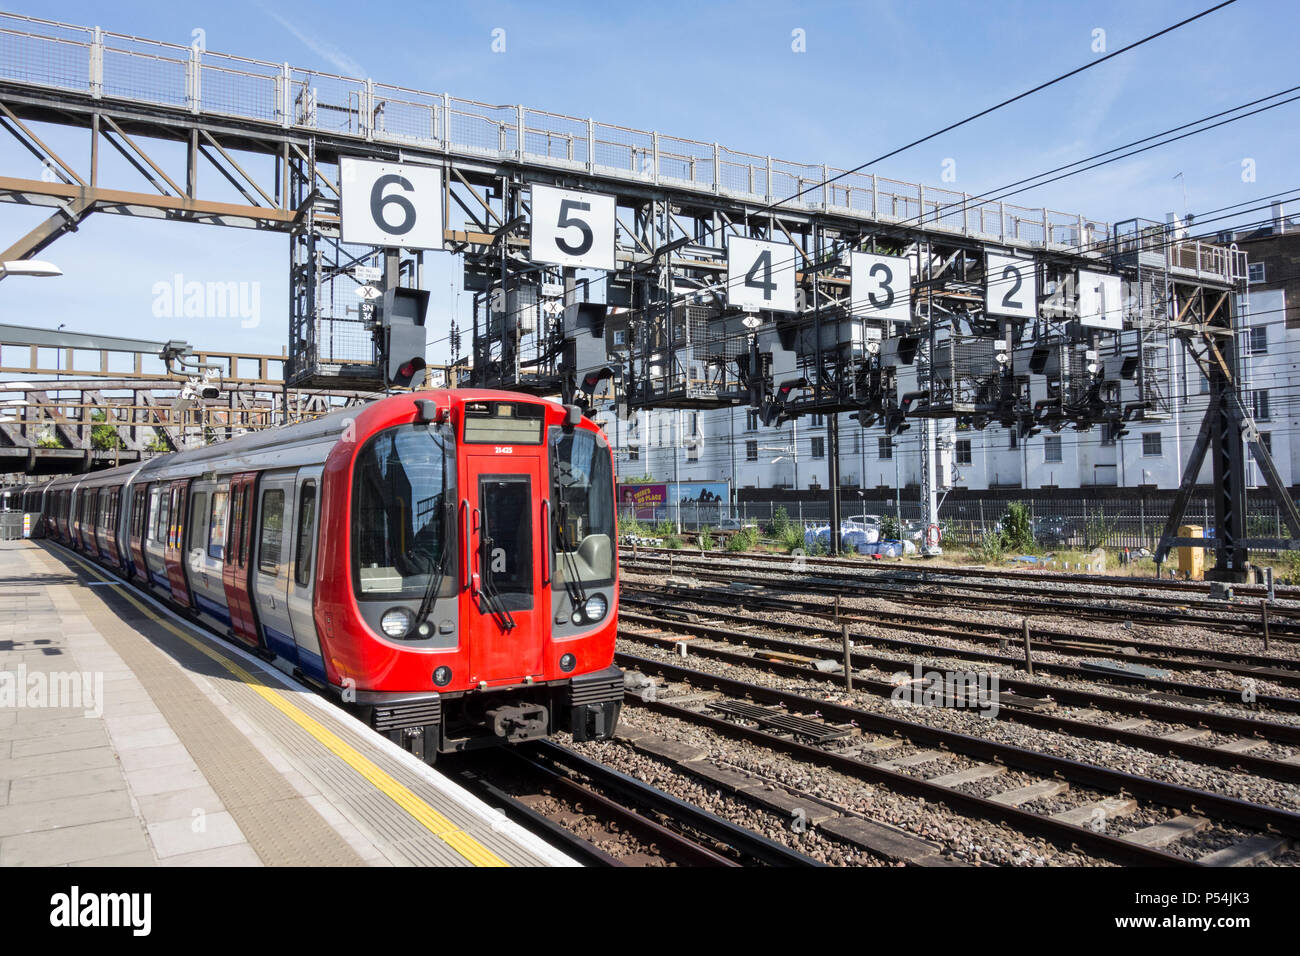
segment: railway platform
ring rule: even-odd
[[[47,542],[0,542],[0,866],[419,866],[574,866],[572,860],[326,701],[265,663],[180,618],[82,558]]]

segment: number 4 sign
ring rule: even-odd
[[[1037,282],[1035,262],[1031,259],[988,253],[986,259],[985,293],[987,314],[1024,318],[1034,318],[1037,314]]]
[[[768,310],[796,312],[795,279],[795,259],[797,251],[793,245],[733,236],[728,239],[727,256],[727,301],[730,306],[752,311]]]
[[[434,167],[363,160],[345,157],[340,160],[342,236],[343,243],[422,249],[442,249],[444,240],[442,176],[440,169]]]
[[[911,261],[906,258],[854,252],[850,255],[851,275],[850,297],[852,314],[856,317],[900,321],[908,321],[910,317]]]
[[[607,270],[615,270],[615,200],[613,196],[581,192],[537,185],[532,185],[530,258],[535,262],[565,266]]]

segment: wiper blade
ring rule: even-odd
[[[508,632],[517,626],[515,621],[499,592],[495,588],[494,577],[491,567],[490,561],[482,560],[481,564],[480,581],[480,611],[485,605],[500,629]],[[490,555],[492,539],[488,537],[483,537],[484,552],[483,556]]]
[[[417,626],[429,617],[446,574],[448,550],[446,529],[451,525],[446,520],[446,506],[444,506],[444,518],[442,539],[436,565],[431,574],[416,614],[415,620]]]
[[[567,513],[567,504],[561,502],[560,506],[553,512],[553,520],[556,526],[555,530],[560,552],[564,560],[565,574],[565,587],[575,611],[580,610],[587,600],[587,595],[582,583],[575,555],[576,550],[568,539],[565,528]]]

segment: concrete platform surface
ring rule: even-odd
[[[438,773],[258,659],[184,621],[82,558],[47,542],[0,542],[0,866],[250,866],[573,865],[572,861]]]

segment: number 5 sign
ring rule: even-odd
[[[565,266],[615,270],[615,198],[611,196],[533,185],[532,192],[530,259],[535,262]]]
[[[856,317],[902,321],[908,321],[910,317],[911,261],[907,258],[854,252],[850,255],[851,275],[850,283],[851,314]]]
[[[789,312],[796,312],[795,279],[795,259],[797,251],[793,245],[732,236],[728,239],[727,256],[727,301],[730,306],[753,311],[762,309]]]
[[[423,249],[442,249],[444,240],[443,192],[441,171],[433,167],[345,158],[340,159],[342,236],[343,243]]]
[[[987,314],[1024,318],[1034,318],[1037,314],[1037,283],[1035,260],[989,253],[986,257],[985,289]]]

